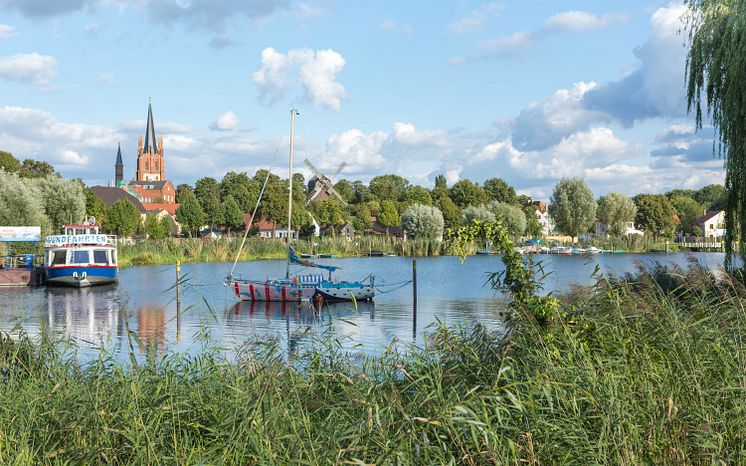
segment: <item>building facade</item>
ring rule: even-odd
[[[165,166],[162,137],[156,138],[153,121],[152,108],[149,102],[145,138],[139,135],[138,142],[138,151],[137,162],[136,181],[159,181],[166,180],[165,171]]]

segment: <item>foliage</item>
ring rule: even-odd
[[[487,223],[491,223],[496,221],[495,214],[488,209],[485,205],[481,205],[477,206],[469,206],[465,208],[461,211],[461,215],[462,223],[466,225],[470,224],[474,221],[478,221]]]
[[[675,211],[670,201],[663,195],[657,195],[639,194],[634,199],[637,209],[637,213],[635,219],[637,226],[651,232],[656,239],[661,235],[668,237],[672,236],[676,223],[674,219]]]
[[[352,202],[355,198],[356,194],[355,189],[352,184],[352,183],[345,179],[342,179],[334,184],[334,188],[337,193],[348,203]]]
[[[377,221],[384,225],[388,227],[397,226],[400,224],[400,218],[397,207],[396,203],[391,200],[387,199],[382,201],[381,206],[381,211],[377,217]]]
[[[413,186],[409,188],[404,197],[403,206],[408,206],[416,204],[431,206],[433,202],[430,192],[427,189],[420,186]]]
[[[356,232],[362,233],[366,229],[370,228],[371,224],[370,218],[371,216],[371,212],[367,205],[363,204],[357,209],[357,211],[352,218],[352,225]]]
[[[223,205],[224,216],[223,220],[225,225],[230,228],[239,228],[243,223],[243,213],[241,208],[232,195],[228,194],[224,200]]]
[[[387,174],[374,177],[370,180],[369,185],[370,192],[378,199],[381,201],[389,200],[398,202],[403,200],[407,190],[409,189],[410,185],[409,181],[399,175],[391,174]]]
[[[712,184],[703,187],[694,193],[693,198],[707,210],[725,210],[727,201],[727,193],[724,187],[718,184]]]
[[[210,177],[204,177],[196,181],[195,185],[194,194],[198,201],[202,209],[205,214],[207,223],[211,225],[222,225],[224,222],[223,214],[224,214],[220,196],[220,187],[216,180]]]
[[[263,179],[261,183],[256,180],[248,177],[245,172],[237,173],[229,170],[220,182],[220,198],[224,203],[230,195],[238,205],[242,212],[252,212],[257,200]]]
[[[433,205],[440,210],[444,218],[445,228],[450,229],[457,227],[460,223],[461,219],[461,211],[452,200],[448,196],[446,191],[440,195],[435,197]]]
[[[163,223],[159,220],[157,216],[153,214],[148,214],[143,225],[144,232],[147,234],[148,238],[155,240],[159,240],[167,237],[170,233],[170,226],[167,222]]]
[[[520,238],[525,232],[527,223],[525,214],[521,209],[512,204],[495,201],[491,201],[486,207],[495,216],[495,220],[501,224],[507,231],[511,238]]]
[[[693,222],[698,218],[704,214],[704,207],[698,203],[691,197],[681,195],[677,195],[670,198],[671,203],[681,222],[680,229],[685,234],[693,234],[695,229]]]
[[[47,177],[34,179],[33,181],[38,186],[42,204],[45,213],[51,224],[53,231],[60,231],[63,225],[67,223],[78,223],[85,219],[86,207],[86,198],[83,189],[83,185],[79,182],[75,180],[65,180],[57,176],[45,176]]]
[[[195,195],[190,191],[184,191],[182,197],[182,201],[176,211],[176,220],[182,227],[184,232],[186,232],[190,237],[194,235],[195,232],[205,224],[206,217]]]
[[[517,204],[517,198],[515,189],[502,179],[498,178],[489,178],[483,184],[483,189],[487,194],[489,199],[493,201],[501,202],[513,205]]]
[[[315,204],[316,220],[322,225],[334,228],[342,224],[346,221],[346,214],[340,201],[335,198],[328,198]]]
[[[29,159],[24,159],[18,172],[21,177],[28,178],[46,178],[52,176],[59,176],[55,171],[52,165],[46,162]]]
[[[45,214],[38,185],[20,177],[16,174],[8,173],[0,169],[0,226],[41,226],[44,233],[49,233],[50,227],[49,220]]]
[[[636,206],[630,198],[620,193],[613,192],[600,198],[598,204],[598,220],[606,225],[606,230],[609,235],[615,237],[622,237],[626,230],[626,223],[634,221],[636,213]]]
[[[132,237],[136,232],[141,220],[140,213],[132,202],[126,199],[120,199],[113,204],[106,214],[107,220],[106,228],[110,231],[124,237]]]
[[[470,180],[464,179],[457,182],[450,188],[449,195],[454,203],[461,208],[471,205],[478,205],[485,204],[488,199],[487,193],[478,185]]]
[[[734,250],[734,241],[738,242],[742,256],[746,257],[746,180],[746,141],[743,137],[746,126],[746,115],[743,111],[743,97],[746,93],[746,82],[742,60],[744,53],[744,42],[743,37],[745,12],[743,2],[724,2],[720,0],[685,0],[688,11],[686,28],[689,33],[689,49],[686,66],[687,82],[687,105],[689,112],[694,111],[696,127],[701,128],[704,120],[711,122],[717,134],[717,150],[725,158],[726,222],[726,267],[731,269]],[[694,198],[709,209],[713,207],[703,198]],[[705,119],[704,106],[707,113]]]
[[[189,192],[193,194],[194,190],[193,189],[190,185],[182,183],[183,184],[179,184],[176,188],[176,192],[175,197],[176,203],[180,204],[184,200],[185,192]]]
[[[538,217],[538,207],[532,204],[528,204],[524,209],[524,213],[526,221],[526,225],[525,234],[531,237],[537,237],[543,235],[543,227]]]
[[[85,204],[85,218],[95,217],[96,221],[101,225],[106,225],[106,216],[107,208],[104,202],[96,196],[90,188],[84,186]]]
[[[9,173],[16,173],[20,170],[21,164],[19,160],[14,157],[11,153],[0,150],[0,170],[3,170]]]
[[[413,204],[404,211],[401,217],[401,225],[403,229],[416,238],[434,240],[442,238],[444,226],[443,214],[435,207],[419,204]]]
[[[588,231],[593,225],[596,219],[596,202],[593,194],[587,183],[579,178],[562,178],[555,186],[548,209],[557,229],[565,234],[575,237]]]

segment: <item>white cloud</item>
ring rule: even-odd
[[[287,83],[299,83],[304,89],[306,99],[316,105],[320,105],[336,111],[340,111],[342,101],[346,96],[346,92],[343,86],[336,81],[337,74],[345,67],[345,59],[337,52],[330,49],[316,51],[309,49],[297,49],[291,50],[284,54],[272,48],[267,48],[262,51],[262,61],[258,68],[252,75],[252,79],[259,88],[260,92],[260,100],[272,104],[277,102],[286,95]]]
[[[380,152],[384,145],[389,139],[389,135],[381,131],[365,134],[357,129],[352,129],[339,134],[331,135],[326,144],[326,151],[327,157],[324,157],[324,163],[320,164],[322,168],[329,168],[337,165],[342,162],[347,162],[346,170],[353,173],[357,173],[381,167],[385,159]]]
[[[0,75],[6,79],[11,80],[29,82],[41,85],[48,84],[50,80],[55,74],[57,65],[57,61],[54,57],[33,52],[34,53],[18,54],[0,59]]]
[[[492,2],[484,5],[472,11],[467,15],[456,20],[448,24],[447,29],[454,33],[463,34],[477,32],[485,30],[490,19],[496,16],[503,8],[502,4],[496,2]]]
[[[409,145],[420,145],[425,144],[444,145],[448,143],[442,131],[426,129],[421,131],[416,129],[414,125],[410,123],[394,122],[393,137],[399,142]]]
[[[514,55],[533,45],[539,38],[536,34],[527,32],[516,32],[508,36],[496,39],[492,39],[483,43],[484,47],[488,52],[490,56],[507,56]]]
[[[227,111],[219,116],[210,126],[211,130],[226,131],[236,129],[239,120],[233,111]]]
[[[390,19],[385,19],[380,23],[379,27],[382,29],[388,30],[393,29],[396,27],[396,23],[394,20]]]
[[[0,24],[0,39],[5,39],[13,36],[16,35],[15,31],[15,27],[8,25],[4,24]]]
[[[84,165],[88,163],[89,159],[87,156],[79,154],[78,152],[71,150],[64,150],[61,155],[60,160],[63,164],[70,165]]]
[[[542,30],[546,32],[583,31],[598,30],[605,29],[617,22],[627,20],[626,16],[618,14],[608,14],[600,16],[584,11],[566,11],[554,15],[548,18],[544,23]]]

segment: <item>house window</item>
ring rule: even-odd
[[[710,228],[711,230],[714,229],[714,224],[710,224]]]
[[[149,163],[146,159],[145,164],[145,169],[146,171],[149,170]]]

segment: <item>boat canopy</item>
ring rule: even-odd
[[[313,267],[322,269],[327,270],[331,272],[339,269],[342,267],[328,266],[330,265],[317,264],[314,262],[303,259],[299,259],[294,249],[291,247],[289,250],[289,259],[290,263],[296,264],[308,267]]]

